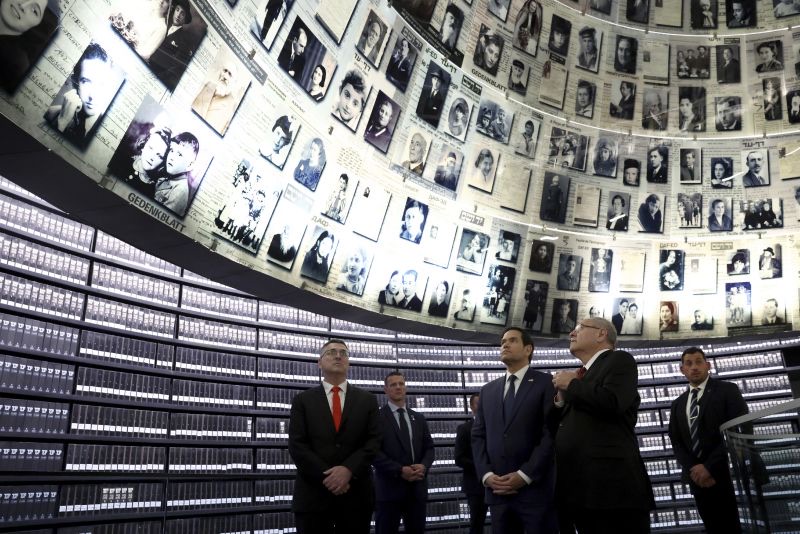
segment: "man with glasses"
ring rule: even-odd
[[[570,352],[583,363],[579,370],[555,372],[552,382],[557,390],[555,415],[559,420],[555,443],[557,479],[556,492],[560,532],[573,532],[575,528],[582,534],[602,534],[612,532],[633,532],[645,534],[650,532],[650,510],[655,508],[653,493],[640,453],[634,429],[640,400],[637,388],[638,371],[636,363],[629,353],[615,349],[616,329],[611,322],[602,318],[586,318],[579,322],[569,336]]]
[[[383,440],[381,448],[373,462],[376,481],[376,534],[397,534],[402,517],[405,532],[409,534],[422,534],[425,530],[426,508],[428,489],[428,472],[434,461],[434,445],[426,420],[422,414],[406,407],[406,382],[403,373],[394,370],[385,377],[384,390],[388,402],[380,411],[380,416]]]
[[[370,464],[380,448],[381,434],[377,402],[373,394],[358,388],[346,381],[349,364],[349,352],[344,341],[330,338],[322,347],[318,364],[324,380],[321,385],[295,395],[292,403],[289,426],[289,452],[297,467],[292,507],[295,517],[298,534],[331,534],[369,533],[374,500]]]
[[[534,347],[531,335],[516,326],[505,329],[501,339],[500,359],[507,369],[506,374],[482,387],[472,430],[472,445],[476,475],[485,487],[486,504],[490,505],[493,534],[520,534],[524,532],[544,534],[551,534],[558,531],[552,490],[555,476],[555,466],[553,462],[553,438],[550,428],[546,423],[552,409],[555,391],[548,375],[530,367]]]

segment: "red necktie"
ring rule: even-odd
[[[342,413],[341,400],[339,394],[341,388],[335,385],[332,389],[333,394],[332,401],[332,412],[335,429],[338,432],[341,423]]]
[[[581,380],[587,371],[587,369],[583,366],[577,370],[577,378]]]

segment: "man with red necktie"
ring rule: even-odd
[[[380,448],[381,436],[377,401],[373,394],[358,388],[346,381],[350,354],[344,341],[332,338],[322,346],[318,364],[323,377],[322,384],[296,395],[292,403],[289,426],[289,452],[297,468],[292,506],[298,534],[369,534],[374,500],[371,468],[370,464]]]

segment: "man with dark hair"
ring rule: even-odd
[[[564,262],[564,268],[562,272],[560,272],[557,278],[557,286],[559,290],[577,291],[580,280],[580,273],[577,269],[577,261],[575,257],[569,254]]]
[[[457,159],[455,152],[450,151],[445,160],[445,164],[437,167],[434,177],[434,182],[445,187],[451,191],[455,191],[458,183],[458,174],[456,169]]]
[[[411,269],[405,272],[402,277],[402,287],[404,298],[398,303],[398,307],[404,308],[414,311],[422,311],[422,301],[416,294],[418,274],[416,270]]]
[[[632,74],[636,73],[637,53],[638,43],[636,39],[625,36],[617,36],[616,51],[614,58],[614,67],[617,72]]]
[[[544,534],[554,534],[557,530],[552,490],[555,476],[551,430],[547,424],[555,392],[547,375],[530,367],[534,346],[531,336],[519,327],[510,327],[505,330],[501,338],[500,359],[507,369],[505,375],[485,385],[481,390],[479,403],[472,431],[472,444],[476,473],[485,487],[486,502],[491,508],[493,534],[515,534],[525,532]]]
[[[391,120],[395,112],[393,102],[387,97],[381,101],[377,101],[368,125],[365,131],[364,136],[365,140],[377,148],[385,152],[392,138],[393,131],[390,127]]]
[[[291,39],[286,42],[278,57],[278,65],[288,74],[299,83],[305,66],[305,49],[308,43],[308,36],[305,27],[298,27]]]
[[[560,371],[551,379],[557,391],[554,414],[559,422],[555,442],[557,479],[556,490],[560,532],[573,532],[576,528],[581,534],[624,533],[646,534],[650,532],[650,510],[656,507],[649,478],[639,451],[635,430],[640,399],[637,388],[638,373],[636,362],[628,352],[615,350],[616,332],[614,325],[607,320],[595,317],[581,320],[569,335],[570,352],[583,364],[578,371]]]
[[[462,480],[462,491],[467,495],[467,501],[470,511],[470,527],[469,534],[483,534],[487,510],[483,485],[477,477],[471,443],[471,434],[474,422],[474,418],[478,410],[480,394],[473,394],[470,398],[470,407],[473,417],[457,427],[454,449],[455,464],[463,469]]]
[[[621,299],[618,306],[618,312],[613,315],[611,320],[614,327],[618,334],[619,334],[622,328],[623,322],[627,313],[629,302],[627,299]]]
[[[263,42],[266,38],[272,25],[275,21],[280,13],[283,6],[283,0],[268,0],[265,5],[263,22],[259,34],[260,40]]]
[[[718,55],[718,62],[717,77],[719,83],[739,83],[741,79],[740,64],[738,60],[734,56],[731,46],[717,47]]]
[[[427,474],[434,461],[434,445],[426,420],[422,414],[406,407],[406,384],[404,374],[395,370],[384,378],[384,389],[388,402],[380,411],[382,435],[382,445],[373,462],[376,480],[376,534],[397,534],[402,517],[405,532],[411,534],[422,534],[425,529],[426,507],[428,486]]]
[[[199,141],[191,132],[183,132],[171,138],[170,147],[165,161],[166,165],[165,171],[166,175],[158,180],[155,189],[154,199],[181,217],[184,216],[189,204],[191,172],[199,151]]]
[[[435,128],[438,124],[448,87],[441,87],[443,81],[449,84],[449,77],[445,77],[440,69],[435,65],[431,65],[429,77],[429,87],[424,87],[416,110],[418,116],[423,120]]]
[[[579,32],[579,36],[580,50],[577,58],[579,67],[591,70],[596,70],[598,58],[598,47],[596,39],[596,29],[589,27],[584,27]]]
[[[187,67],[199,42],[197,33],[188,27],[192,21],[192,17],[189,0],[172,0],[167,17],[167,35],[150,57],[148,63],[155,76],[162,81],[169,90],[174,90]]]
[[[709,377],[710,365],[702,349],[691,346],[682,352],[680,368],[682,373],[688,380],[690,388],[672,402],[669,424],[669,435],[677,461],[682,466],[682,477],[689,485],[707,532],[711,534],[735,534],[741,532],[734,489],[728,466],[728,455],[719,428],[724,422],[748,413],[748,408],[737,385],[733,383],[714,379]]]
[[[769,180],[761,173],[764,160],[763,152],[758,151],[750,151],[746,157],[746,164],[749,170],[743,175],[742,180],[744,187],[756,187],[769,185]]]
[[[321,347],[319,363],[323,379],[322,384],[300,393],[294,397],[291,408],[289,426],[289,452],[297,468],[292,505],[298,534],[314,534],[324,532],[369,533],[374,499],[370,464],[380,448],[381,432],[377,402],[373,394],[346,382],[350,354],[344,341],[339,339],[330,339]]]

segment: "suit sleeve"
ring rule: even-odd
[[[463,469],[475,469],[471,451],[471,436],[466,422],[457,428],[456,438],[454,448],[454,454],[455,464]]]
[[[372,461],[372,464],[377,472],[389,476],[400,477],[403,465],[386,454],[381,446],[378,450],[376,455]],[[379,410],[378,417],[379,428],[382,436],[386,436],[390,434],[390,429],[386,428],[387,420],[382,410]]]
[[[619,416],[625,413],[636,402],[638,394],[637,386],[638,382],[638,373],[636,363],[629,353],[613,351],[604,357],[610,359],[607,365],[607,370],[601,381],[583,380],[572,380],[563,394],[565,401],[584,412],[596,417],[603,418]]]
[[[358,398],[352,400],[366,405],[367,415],[366,427],[364,430],[364,438],[362,446],[358,448],[341,463],[352,472],[354,477],[369,476],[370,472],[370,464],[380,449],[382,437],[377,400],[373,394],[364,391],[358,390],[360,394]]]
[[[725,420],[719,422],[720,425],[732,419],[748,413],[749,409],[737,385],[730,382],[720,382],[719,386],[724,387],[725,415]],[[709,454],[704,464],[709,471],[724,466],[726,470],[728,463],[727,450],[723,439],[719,439],[717,444]]]
[[[685,472],[688,471],[694,464],[693,456],[683,441],[681,436],[678,417],[681,417],[678,408],[680,396],[672,404],[670,412],[670,417],[668,431],[671,443],[677,460]]]
[[[488,472],[493,471],[492,467],[490,463],[486,446],[486,428],[484,416],[483,402],[479,402],[477,411],[474,420],[471,435],[471,444],[476,474],[479,480],[483,480],[483,478]],[[484,395],[486,388],[481,389],[480,395],[482,399],[489,398]]]
[[[554,437],[551,431],[548,421],[551,417],[550,413],[553,408],[553,399],[556,393],[555,389],[550,381],[545,381],[545,386],[540,394],[539,404],[541,411],[541,420],[543,424],[541,440],[537,446],[532,449],[531,456],[518,468],[530,478],[532,484],[540,482],[551,467],[554,462]]]
[[[300,394],[295,396],[292,402],[290,414],[288,447],[290,455],[294,461],[298,471],[305,477],[321,480],[325,477],[322,473],[330,467],[321,457],[315,453],[311,444],[308,428],[312,421],[318,424],[314,417],[307,413],[306,395]]]
[[[427,420],[419,414],[417,414],[417,419],[421,420],[423,432],[422,435],[422,454],[417,463],[420,463],[424,465],[427,473],[430,469],[435,459],[435,454],[434,443],[428,425]]]

